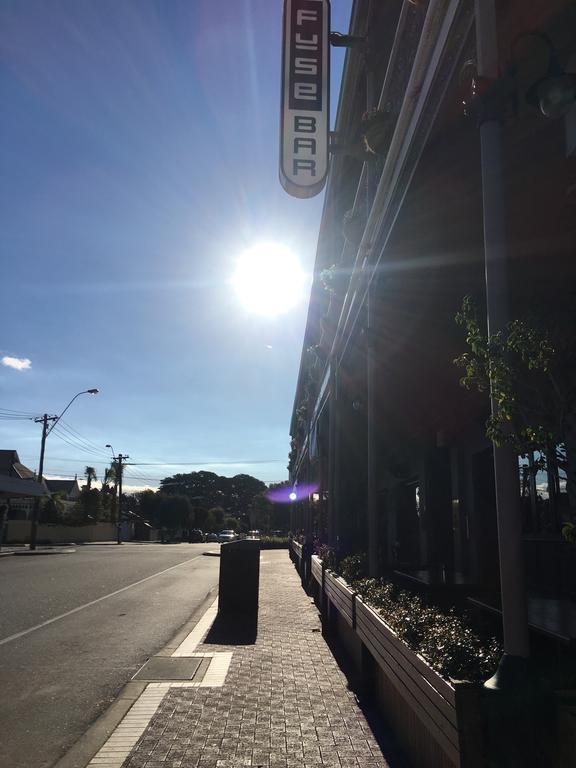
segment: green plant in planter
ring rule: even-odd
[[[573,522],[567,522],[562,529],[562,536],[567,542],[571,544],[576,545],[576,524]]]
[[[447,679],[477,681],[486,680],[496,669],[502,650],[496,639],[483,640],[475,633],[465,620],[453,612],[445,613],[433,606],[426,606],[419,597],[399,590],[393,585],[380,579],[361,579],[351,585],[365,602],[380,614],[386,623],[402,641],[415,652],[420,654],[434,670]]]
[[[327,544],[319,544],[316,548],[316,553],[322,561],[323,564],[326,569],[336,572],[338,563],[336,553],[333,547]]]
[[[367,557],[366,553],[359,553],[344,557],[339,564],[339,571],[344,580],[351,584],[363,578],[367,575]]]
[[[367,152],[373,155],[383,155],[387,152],[392,135],[394,126],[391,113],[387,111],[375,108],[365,113],[362,118],[362,139]]]

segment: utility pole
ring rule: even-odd
[[[122,544],[121,535],[122,509],[122,493],[123,471],[123,463],[125,460],[131,458],[127,455],[120,454],[116,458],[118,469],[118,485],[119,491],[117,515],[117,544]]]
[[[42,423],[42,434],[38,476],[37,480],[41,485],[43,481],[43,473],[45,449],[46,438],[49,431],[48,426],[49,421],[56,422],[58,417],[45,414],[41,417],[34,419],[35,423]],[[36,497],[33,507],[30,532],[30,542],[29,546],[30,550],[36,550],[37,531],[39,512],[40,498]]]

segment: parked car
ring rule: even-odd
[[[206,536],[205,541],[208,542],[219,542],[219,538],[218,534],[214,533],[208,533]]]
[[[232,541],[238,538],[233,530],[222,530],[218,536],[218,540],[222,543]]]
[[[203,533],[199,528],[190,530],[188,539],[190,543],[204,542],[205,538]]]
[[[249,532],[248,530],[247,538],[250,539],[259,539],[261,534],[259,530],[250,530]]]

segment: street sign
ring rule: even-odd
[[[329,0],[284,0],[282,79],[280,134],[280,180],[285,190],[293,196],[301,198],[311,197],[319,193],[324,185],[328,168],[329,144],[329,40],[330,6]]]

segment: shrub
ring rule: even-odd
[[[338,566],[338,573],[350,584],[366,577],[367,573],[367,556],[364,552],[352,555],[348,555],[342,559]]]
[[[491,676],[495,670],[502,652],[499,643],[493,638],[486,641],[481,638],[467,625],[465,620],[453,611],[444,613],[434,606],[426,606],[419,597],[399,590],[393,585],[380,579],[361,579],[351,585],[363,600],[377,611],[398,637],[413,650],[423,656],[429,665],[444,677],[458,680],[481,681]]]
[[[338,565],[335,549],[327,544],[320,544],[315,547],[315,552],[321,559],[326,569],[337,572],[337,563]]]
[[[289,537],[269,536],[264,536],[260,538],[260,549],[273,549],[288,548],[290,540]]]

